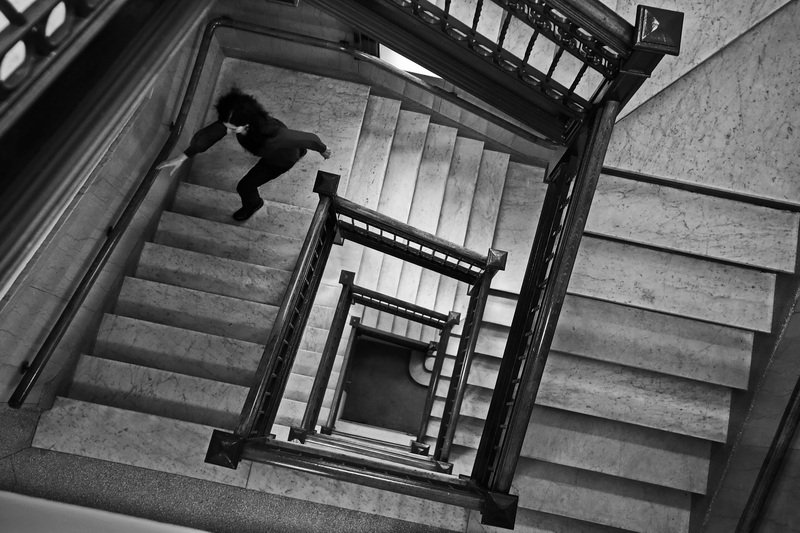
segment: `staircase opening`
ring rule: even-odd
[[[350,355],[351,366],[348,372],[348,380],[345,386],[345,397],[341,417],[344,420],[401,432],[411,435],[415,434],[420,423],[427,392],[427,387],[421,385],[414,380],[409,371],[411,358],[421,358],[425,356],[425,348],[415,348],[411,344],[378,339],[365,334],[359,334],[353,343]]]

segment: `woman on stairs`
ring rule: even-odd
[[[289,129],[285,124],[273,117],[251,96],[234,87],[226,94],[220,97],[216,105],[218,120],[195,133],[188,148],[181,154],[160,164],[157,169],[170,168],[171,174],[188,158],[205,151],[229,133],[235,133],[238,141],[247,151],[261,158],[238,183],[237,188],[243,206],[232,215],[236,221],[245,221],[265,204],[258,191],[258,187],[280,176],[289,170],[310,150],[318,152],[327,160],[332,153],[316,134]]]

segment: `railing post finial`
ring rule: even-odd
[[[316,193],[322,196],[335,196],[337,192],[340,176],[340,175],[318,170],[313,190]]]
[[[486,268],[496,271],[504,270],[506,265],[507,259],[507,252],[491,248],[488,250]]]

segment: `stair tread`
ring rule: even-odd
[[[719,442],[726,441],[730,390],[726,388],[687,380],[555,352],[551,352],[536,399],[538,405],[566,410]],[[484,385],[497,378],[478,376],[469,379],[476,381],[483,377],[486,381],[480,385],[467,385],[461,410],[463,415],[485,419],[492,391]],[[450,380],[442,377],[437,388],[437,397],[432,412],[440,417]]]
[[[638,482],[528,459],[520,459],[512,486],[514,491],[519,493],[519,507],[526,508],[634,531],[663,532],[688,531],[691,503],[690,493],[683,492]]]
[[[247,395],[249,388],[142,366],[83,355],[79,360],[69,394],[71,398],[180,420],[232,430],[236,425]]]
[[[754,336],[750,331],[645,310],[568,294],[564,301],[551,348],[557,351],[700,381],[744,389],[748,384]],[[484,322],[477,341],[476,353],[499,358],[503,356],[509,328],[494,322]],[[448,353],[455,354],[456,339],[451,340]],[[504,317],[497,322],[511,322],[510,318]],[[492,320],[498,320],[498,313],[493,313]]]
[[[246,488],[250,468],[246,461],[235,470],[218,467],[204,462],[213,427],[58,396],[52,408],[43,412],[32,443],[33,447],[88,457],[216,482]]]
[[[609,175],[601,175],[586,224],[586,231],[590,233],[681,252],[775,271],[794,272],[800,214],[742,202]]]
[[[376,210],[385,215],[404,223],[408,221],[419,171],[422,161],[430,124],[430,116],[410,111],[401,110],[398,119],[394,138]],[[398,259],[375,251],[366,249],[355,280],[357,285],[392,296],[396,296],[396,287],[402,262]],[[379,311],[366,309],[362,317],[362,323],[367,326],[375,327],[378,321]]]
[[[116,307],[116,314],[130,317],[237,339],[261,344],[265,344],[278,311],[276,306],[241,300],[220,295],[127,277],[124,281]]]
[[[94,350],[95,356],[194,376],[249,387],[264,350],[263,345],[238,340],[116,315],[106,314],[101,324]]]
[[[297,238],[277,235],[242,227],[219,223],[169,212],[164,212],[159,223],[154,240],[155,243],[229,259],[261,265],[283,270],[293,270],[302,245],[302,240]]]
[[[770,331],[774,293],[775,275],[741,267],[731,266],[693,257],[688,257],[590,237],[583,237],[568,288],[569,293],[611,301],[623,304],[755,331]]]
[[[432,234],[436,233],[445,193],[445,187],[455,148],[457,132],[455,128],[431,124],[428,133],[408,218],[408,223],[418,229]],[[394,291],[397,298],[415,304],[423,267],[403,261],[400,265],[400,271]],[[379,327],[404,335],[408,326],[408,321],[399,317],[393,317],[384,313],[386,317],[383,322],[379,321]]]
[[[272,268],[152,243],[145,243],[136,271],[137,278],[213,293],[225,296],[267,304],[280,305],[291,276],[291,271]]]
[[[241,207],[241,199],[237,193],[203,186],[182,181],[178,186],[175,199],[170,210],[178,214],[239,227],[243,227],[268,233],[301,239],[305,237],[313,216],[313,210],[264,199],[265,205],[246,221],[235,221],[231,216],[234,211]]]

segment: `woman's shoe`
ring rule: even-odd
[[[262,198],[259,204],[249,207],[245,206],[234,212],[232,216],[235,220],[239,221],[243,221],[248,219],[265,204]]]

